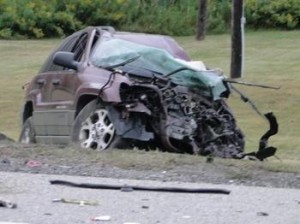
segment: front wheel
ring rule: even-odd
[[[77,143],[82,148],[89,148],[97,150],[104,150],[110,148],[112,148],[117,138],[115,128],[113,124],[109,118],[107,109],[95,100],[93,100],[84,107],[80,112],[76,118],[74,122],[71,137],[73,142]]]
[[[32,122],[32,117],[28,117],[30,118],[27,118],[22,127],[21,134],[20,132],[19,142],[22,143],[27,144],[36,143],[35,134],[34,126]]]

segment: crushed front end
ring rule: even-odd
[[[210,97],[201,95],[196,89],[193,90],[186,86],[176,84],[171,78],[164,78],[157,76],[148,81],[138,82],[136,80],[132,86],[122,86],[120,94],[122,97],[122,103],[117,106],[119,113],[123,115],[123,121],[116,120],[117,116],[112,119],[116,121],[116,127],[120,129],[120,123],[123,123],[126,118],[128,126],[121,126],[125,128],[116,132],[126,138],[144,141],[153,141],[162,148],[169,151],[206,155],[214,155],[227,158],[233,157],[244,151],[244,137],[241,131],[236,125],[235,118],[222,97],[214,100]],[[130,130],[134,133],[130,134]],[[227,88],[226,92],[230,91]]]
[[[129,141],[134,145],[141,145],[145,147],[157,147],[166,151],[215,156],[226,158],[243,158],[245,145],[244,134],[237,126],[235,118],[225,100],[230,96],[230,88],[224,77],[216,71],[211,70],[174,57],[164,50],[120,40],[113,39],[101,51],[109,53],[97,56],[94,63],[122,76],[127,77],[131,82],[120,85],[119,95],[122,101],[108,106],[110,118],[114,124],[118,136]],[[118,49],[117,53],[111,49]]]

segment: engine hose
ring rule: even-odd
[[[268,139],[272,136],[278,133],[278,125],[277,120],[273,113],[271,112],[265,114],[266,119],[269,121],[270,127],[268,131],[261,137],[259,144],[259,150],[261,150],[267,147],[268,145]]]
[[[240,158],[240,159],[245,157],[246,156],[253,156],[262,161],[267,158],[276,154],[277,149],[276,147],[268,146],[268,141],[270,137],[278,133],[278,124],[275,115],[271,112],[265,114],[266,119],[269,121],[270,127],[268,131],[262,136],[259,142],[259,148],[257,152],[250,152],[252,153],[243,154]]]
[[[134,190],[141,191],[165,192],[184,193],[198,193],[219,194],[230,194],[229,190],[222,189],[206,188],[188,188],[166,187],[154,187],[136,186],[122,185],[124,186],[118,185],[101,184],[81,183],[76,183],[68,181],[60,180],[52,180],[51,179],[50,184],[57,185],[62,185],[66,186],[82,188],[99,189],[120,190],[124,192],[130,192]]]

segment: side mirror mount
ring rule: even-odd
[[[79,63],[74,59],[75,57],[74,53],[70,52],[63,51],[59,51],[54,54],[53,59],[54,64],[58,65],[71,69],[78,70],[78,67]]]

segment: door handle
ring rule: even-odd
[[[59,85],[60,83],[60,79],[53,79],[52,82],[53,85]]]
[[[46,81],[44,80],[46,79],[37,79],[36,82],[38,85],[44,85]]]

